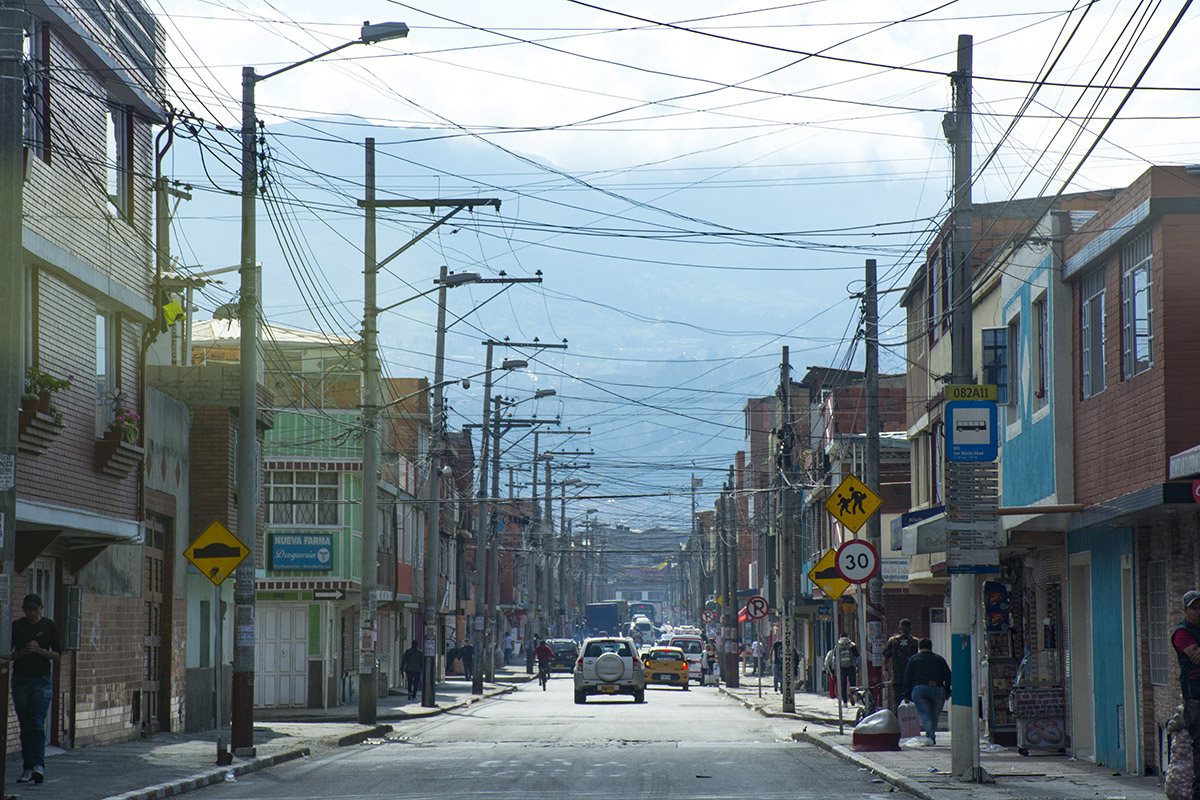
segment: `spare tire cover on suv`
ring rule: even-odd
[[[621,679],[624,675],[625,668],[623,660],[620,656],[613,652],[608,652],[599,656],[595,663],[595,671],[598,678],[605,682],[615,682]]]

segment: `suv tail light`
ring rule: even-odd
[[[581,655],[576,662],[576,667],[580,669],[584,668],[583,667],[583,658]]]

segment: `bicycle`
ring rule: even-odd
[[[543,662],[539,663],[538,680],[544,692],[546,690],[548,681],[550,677],[550,672],[549,665]]]
[[[881,691],[886,685],[885,681],[867,688],[855,686],[850,688],[850,697],[852,705],[856,707],[855,725],[859,724],[862,720],[877,712],[881,708],[876,702],[875,697],[876,691]]]

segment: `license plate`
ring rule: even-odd
[[[678,679],[676,675],[668,673],[657,673],[653,676],[655,680],[664,681],[674,682]]]
[[[617,687],[609,685],[606,685],[599,687],[600,692],[606,694],[611,694],[616,693]]]

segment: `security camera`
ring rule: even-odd
[[[470,390],[470,382],[469,378],[464,378],[461,380],[461,384],[464,390]]]

